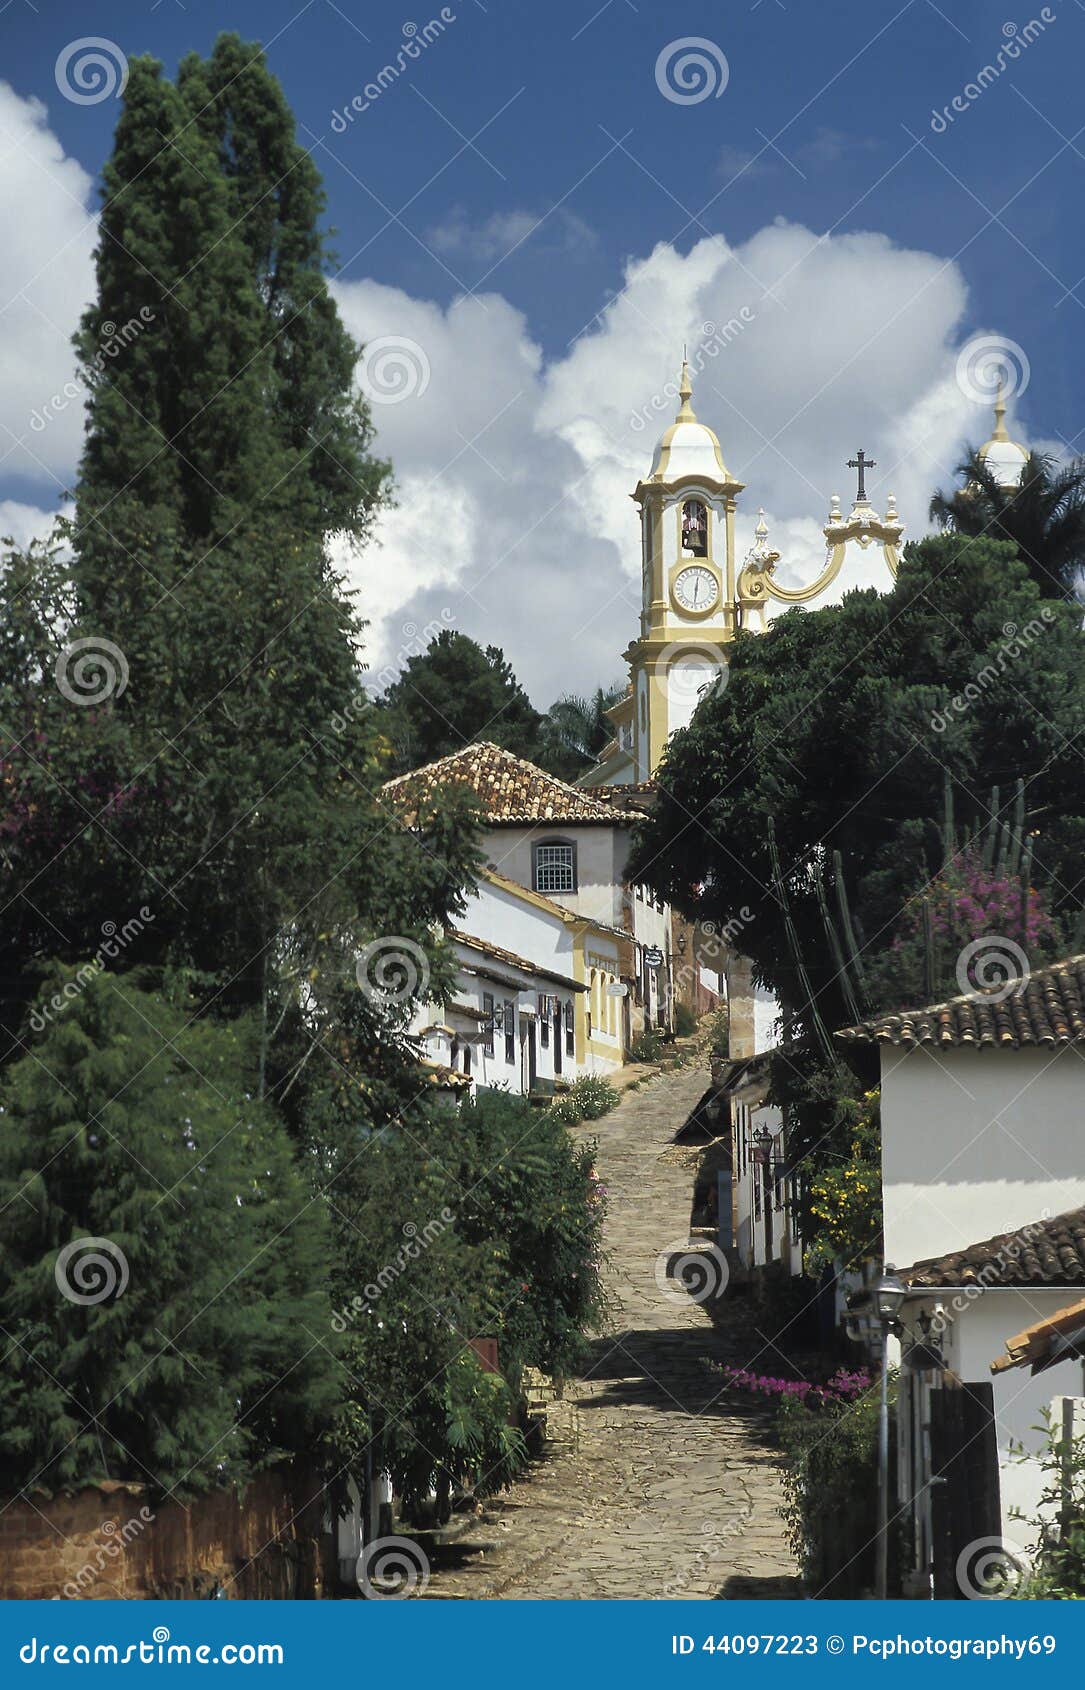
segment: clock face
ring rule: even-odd
[[[673,588],[674,598],[681,607],[690,611],[705,612],[714,606],[718,597],[718,583],[712,571],[702,566],[684,568],[676,577]]]

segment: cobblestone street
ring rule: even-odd
[[[655,1267],[661,1251],[680,1248],[688,1238],[693,1175],[687,1159],[673,1149],[674,1135],[703,1093],[709,1076],[696,1068],[663,1074],[624,1099],[613,1113],[582,1131],[599,1139],[598,1173],[608,1188],[608,1283],[613,1305],[610,1329],[596,1344],[582,1378],[569,1382],[553,1421],[564,1441],[508,1494],[489,1503],[466,1537],[437,1555],[427,1599],[487,1598],[682,1599],[799,1596],[800,1590],[779,1511],[781,1488],[766,1414],[756,1406],[716,1401],[720,1386],[702,1360],[747,1360],[726,1333],[717,1333],[704,1311],[676,1287],[658,1286]]]

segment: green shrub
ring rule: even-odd
[[[658,1029],[647,1028],[633,1038],[628,1048],[628,1059],[633,1062],[654,1062],[660,1059],[663,1048],[663,1038]]]
[[[584,1120],[596,1120],[614,1108],[619,1101],[619,1093],[609,1081],[598,1075],[585,1075],[580,1078],[560,1097],[551,1105],[550,1114],[556,1119],[568,1125],[575,1125]]]
[[[584,1120],[596,1120],[611,1111],[619,1103],[619,1094],[613,1085],[604,1077],[595,1075],[585,1075],[576,1081],[568,1096],[575,1100]]]
[[[515,1385],[524,1366],[534,1366],[551,1375],[568,1375],[580,1357],[585,1334],[596,1327],[604,1312],[600,1274],[603,1195],[594,1172],[594,1145],[573,1142],[555,1109],[536,1109],[521,1097],[491,1092],[461,1107],[456,1143],[445,1151],[450,1169],[466,1194],[457,1209],[456,1230],[463,1240],[491,1252],[495,1308],[488,1331],[498,1338],[501,1372]]]
[[[687,1037],[692,1035],[697,1031],[698,1023],[698,1018],[692,1006],[684,1001],[676,1003],[674,1020],[675,1032],[678,1037]]]
[[[729,1008],[725,1005],[714,1012],[708,1020],[709,1040],[711,1053],[722,1058],[728,1057],[730,1050],[729,1027]]]
[[[1028,1521],[1031,1540],[1037,1544],[1030,1573],[1023,1575],[1012,1556],[996,1572],[992,1596],[1012,1596],[1019,1599],[1085,1600],[1085,1437],[1065,1435],[1049,1409],[1044,1415],[1045,1447],[1038,1460],[1046,1479],[1036,1515]],[[1025,1462],[1032,1456],[1023,1446],[1014,1446],[1015,1460]]]
[[[874,1384],[851,1400],[807,1402],[797,1393],[782,1402],[776,1427],[785,1453],[785,1513],[791,1543],[810,1594],[823,1598],[854,1598],[874,1585],[877,1530],[879,1384]]]

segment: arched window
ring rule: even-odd
[[[544,840],[533,843],[533,888],[536,892],[548,895],[564,893],[574,893],[578,890],[577,879],[577,856],[575,843],[564,840]]]
[[[684,550],[692,555],[703,557],[708,555],[708,516],[705,504],[700,499],[688,499],[682,506],[682,545]]]

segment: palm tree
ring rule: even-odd
[[[546,734],[564,762],[572,768],[584,768],[597,760],[600,753],[615,731],[604,713],[624,695],[625,688],[620,685],[607,688],[598,687],[592,697],[565,694],[551,706],[546,719]]]
[[[971,450],[954,472],[962,478],[962,485],[948,494],[937,490],[930,503],[930,517],[944,530],[971,536],[985,536],[1012,542],[1042,592],[1061,597],[1080,590],[1085,572],[1085,458],[1079,457],[1060,468],[1053,458],[1032,452],[1017,484],[1004,485],[979,453]]]

